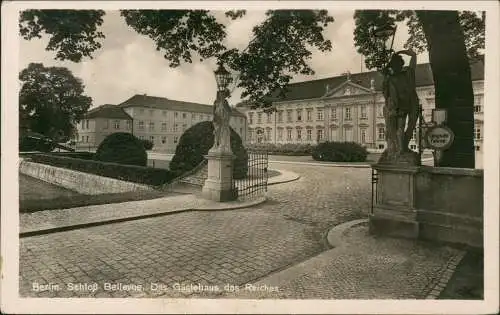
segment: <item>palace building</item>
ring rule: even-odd
[[[108,104],[89,110],[77,127],[77,136],[75,140],[78,149],[86,149],[95,150],[105,137],[115,132],[130,132],[140,139],[147,139],[153,142],[153,151],[165,153],[174,153],[179,139],[186,129],[199,122],[212,120],[213,105],[209,105],[173,100],[167,98],[144,95],[135,95],[117,106]],[[243,142],[246,142],[247,121],[244,114],[233,108],[230,123],[231,127],[239,134]]]
[[[386,148],[385,135],[385,123],[383,115],[384,98],[382,92],[383,75],[376,71],[351,74],[349,73],[339,76],[290,84],[284,98],[274,98],[273,106],[274,112],[266,113],[261,109],[252,109],[244,101],[236,106],[247,115],[248,129],[247,143],[269,143],[278,144],[295,143],[314,144],[324,141],[335,141],[356,142],[364,146],[371,152],[381,152]],[[471,64],[471,71],[474,94],[475,127],[474,131],[476,155],[476,167],[482,168],[483,105],[484,95],[484,62],[480,60]],[[423,110],[424,121],[429,123],[432,119],[432,110],[435,106],[435,98],[432,71],[429,64],[418,64],[416,70],[417,91]],[[417,130],[410,144],[411,149],[417,150]]]

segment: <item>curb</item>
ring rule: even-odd
[[[252,207],[263,203],[267,201],[267,197],[263,197],[258,199],[246,202],[233,203],[232,205],[221,207],[217,207],[214,205],[199,206],[191,208],[178,209],[164,212],[160,212],[142,215],[125,217],[92,222],[63,226],[45,229],[27,231],[19,233],[19,238],[43,235],[48,234],[92,227],[110,224],[157,217],[164,216],[171,214],[193,211],[220,211],[233,210]]]
[[[297,180],[301,178],[301,176],[293,172],[276,169],[269,169],[271,170],[280,172],[281,175],[269,178],[267,184],[268,186],[273,185],[291,182]],[[278,178],[282,176],[286,178],[281,180]],[[274,181],[273,178],[277,178]],[[290,177],[288,178],[285,177]]]
[[[451,278],[455,272],[459,264],[466,255],[466,251],[460,251],[459,253],[449,259],[446,266],[444,267],[440,277],[436,282],[438,282],[433,286],[431,286],[431,289],[425,299],[437,299],[441,294],[448,284]]]
[[[329,244],[334,248],[343,246],[345,244],[342,239],[346,231],[351,228],[355,226],[368,223],[369,219],[359,219],[357,220],[349,221],[336,226],[330,229],[327,235],[327,239]]]

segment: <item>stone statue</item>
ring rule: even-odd
[[[214,145],[211,149],[220,152],[231,152],[230,145],[230,119],[231,109],[226,99],[227,95],[227,91],[218,91],[216,100],[214,104],[213,113],[214,134],[215,138],[214,141]]]
[[[416,165],[420,164],[417,154],[408,148],[411,139],[418,119],[419,111],[419,100],[416,91],[415,79],[416,59],[416,53],[410,50],[403,50],[393,54],[388,64],[384,70],[383,92],[385,100],[384,114],[386,125],[386,139],[388,146],[381,157],[379,163],[409,164]],[[411,56],[409,67],[404,67],[404,61],[400,54],[405,54]]]

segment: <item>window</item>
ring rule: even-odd
[[[176,144],[178,141],[178,136],[174,136],[174,143]]]
[[[411,140],[416,140],[417,136],[417,130],[416,127],[413,131],[412,137]]]
[[[241,138],[242,134],[243,134],[243,128],[240,127],[239,131],[240,129],[240,133],[239,133]]]
[[[301,129],[297,129],[297,140],[300,141],[302,140],[302,135],[301,131],[302,131]]]
[[[290,140],[288,141],[292,140],[292,129],[287,129],[287,140]]]
[[[174,132],[178,132],[178,124],[174,124]]]
[[[476,140],[480,140],[481,138],[481,128],[479,126],[475,126],[474,131],[474,137]]]
[[[271,129],[267,129],[266,132],[266,139],[269,143],[271,140]]]
[[[167,116],[167,111],[165,110],[163,110],[162,113],[163,116]]]
[[[155,126],[154,122],[149,122],[149,131],[154,131]]]
[[[287,122],[292,122],[292,110],[287,110]]]
[[[182,113],[182,118],[185,119],[187,118],[187,114],[186,113]]]
[[[81,142],[84,142],[84,136],[81,136]]]
[[[166,143],[166,136],[162,136],[161,143],[164,144]]]
[[[367,119],[367,110],[365,105],[362,105],[360,109],[361,120],[362,119]]]
[[[481,113],[482,111],[482,106],[480,105],[475,105],[474,108],[474,112],[477,113]]]
[[[114,123],[114,129],[120,129],[120,121],[119,120],[115,120]]]
[[[89,120],[86,120],[86,129],[89,129]]]
[[[139,120],[138,125],[139,130],[143,130],[144,128],[144,121],[140,121]]]
[[[144,109],[141,108],[139,111],[139,112],[141,115],[144,114]]]
[[[102,128],[107,129],[109,128],[109,120],[105,120],[104,123],[104,127]]]
[[[480,146],[478,145],[476,145],[475,148],[476,151],[480,151]]]
[[[154,136],[150,136],[150,141],[154,143]]]
[[[337,112],[336,108],[332,108],[331,111],[331,119],[333,120],[337,120]]]
[[[379,117],[383,117],[383,104],[378,104],[377,107],[377,116]]]
[[[378,130],[378,140],[385,140],[385,128],[383,127],[379,127]]]
[[[366,130],[367,129],[363,128],[361,129],[360,130],[360,142],[362,143],[366,143]]]
[[[351,109],[350,107],[346,107],[345,110],[345,120],[351,120],[352,116],[351,118]]]
[[[278,140],[282,140],[283,138],[283,129],[279,128],[278,131]]]
[[[162,122],[161,126],[161,130],[164,131],[168,130],[167,129],[167,123],[166,122]]]
[[[307,111],[307,121],[312,121],[312,111],[313,110],[309,109]]]
[[[192,113],[192,120],[196,120],[197,116],[195,113]]]
[[[178,116],[178,112],[175,112],[174,115],[175,118],[179,117]]]
[[[418,147],[414,144],[410,145],[410,147],[411,150],[416,150],[417,148]]]
[[[253,124],[253,113],[248,113],[249,124]]]
[[[272,115],[271,113],[267,113],[267,123],[271,123]]]
[[[384,149],[385,145],[384,147],[384,144],[379,144],[378,147],[380,149]]]
[[[126,129],[129,130],[131,129],[132,121],[128,120],[126,122]]]
[[[149,112],[150,116],[154,116],[154,112],[156,111],[153,110],[149,110]]]
[[[302,109],[298,109],[297,112],[297,121],[302,121]]]
[[[312,129],[308,129],[307,128],[306,133],[307,140],[310,140],[308,141],[312,140]]]
[[[260,124],[262,123],[262,113],[258,113],[257,115],[258,115],[257,119],[257,123]]]
[[[338,136],[338,129],[336,128],[330,128],[330,141],[336,141]]]
[[[86,136],[86,141],[88,144],[89,140],[89,136]]]
[[[318,129],[317,132],[317,140],[319,141],[323,140],[323,129]]]
[[[282,123],[283,121],[283,111],[279,111],[278,113],[278,117],[277,119],[279,123]]]
[[[353,136],[353,128],[349,126],[345,126],[343,131],[344,133],[344,141],[349,142],[350,142],[354,141]]]
[[[323,121],[323,109],[317,109],[317,120],[319,121]]]

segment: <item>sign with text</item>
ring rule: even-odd
[[[452,131],[448,127],[440,126],[435,126],[428,129],[425,134],[425,141],[428,147],[432,149],[439,150],[445,150],[450,147],[454,139],[454,135]]]

